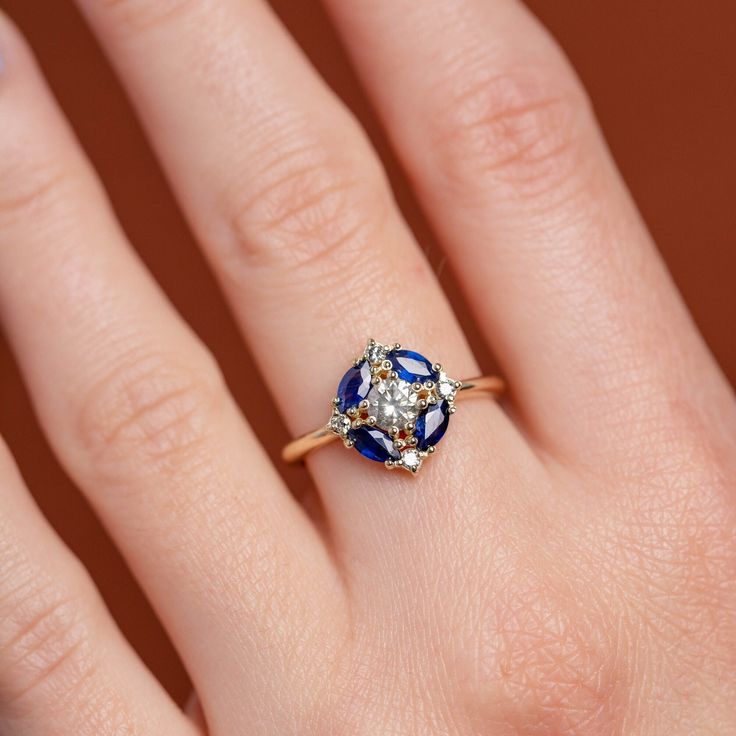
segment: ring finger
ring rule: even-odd
[[[132,1],[111,3],[79,0],[120,70],[239,319],[292,430],[299,434],[323,422],[339,376],[368,336],[407,343],[446,365],[458,378],[476,374],[477,366],[439,285],[398,212],[380,165],[360,128],[313,71],[265,4],[255,0]],[[408,513],[396,499],[394,477],[387,481],[382,469],[369,467],[356,474],[353,457],[332,448],[316,453],[312,464],[342,549],[361,554],[386,554],[387,523],[405,524],[412,515],[432,512],[441,526],[449,503],[474,503],[472,488],[482,488],[465,477],[466,494],[448,498],[445,482],[421,490],[426,506]],[[512,425],[489,403],[463,409],[462,423],[476,422],[475,439],[447,438],[435,465],[435,478],[447,480],[451,450],[474,452],[476,464],[463,458],[452,461],[458,477],[486,464],[490,435],[508,463],[523,450]]]

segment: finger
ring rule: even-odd
[[[171,309],[129,249],[90,170],[42,84],[23,45],[7,25],[0,26],[5,65],[0,84],[0,315],[23,370],[45,429],[67,468],[89,496],[146,589],[184,658],[206,708],[223,695],[223,685],[238,682],[244,693],[239,702],[257,711],[273,706],[266,699],[266,674],[280,687],[301,687],[308,671],[293,667],[296,645],[320,621],[335,621],[325,613],[341,606],[333,568],[314,529],[285,489],[235,407],[210,356]]]
[[[459,378],[473,375],[478,369],[455,319],[433,275],[397,211],[381,168],[358,126],[309,67],[267,7],[262,2],[237,0],[160,3],[146,0],[113,3],[80,2],[126,82],[292,430],[299,434],[326,421],[339,378],[369,336],[403,342],[441,362]],[[387,518],[406,524],[411,514],[395,514],[397,480],[375,466],[358,473],[355,457],[338,447],[316,453],[312,468],[319,483],[340,547],[362,554],[391,554],[385,545]],[[503,446],[519,442],[513,428],[490,402],[458,412],[456,437],[447,439],[433,464],[437,479],[451,476],[447,468],[464,464],[463,447],[480,469],[491,452],[489,440]],[[471,414],[478,430],[469,432]],[[439,482],[434,491],[447,495]],[[431,505],[432,493],[421,494]],[[369,498],[373,513],[365,514]]]
[[[324,0],[333,13],[430,217],[447,245],[447,251],[491,343],[509,376],[525,418],[547,446],[588,458],[600,448],[643,448],[637,425],[648,432],[648,449],[656,431],[666,435],[670,421],[651,422],[652,413],[670,415],[673,397],[692,396],[695,382],[709,383],[722,398],[726,389],[694,328],[609,157],[582,90],[558,48],[521,5],[513,0],[463,0],[419,2],[384,0],[366,4],[340,0]]]
[[[27,493],[7,451],[0,441],[0,732],[5,736],[109,736],[123,732],[152,736],[195,736],[196,730],[136,656],[115,625],[83,567],[52,531]]]

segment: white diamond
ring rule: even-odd
[[[386,357],[388,353],[388,349],[384,346],[378,343],[369,344],[369,343],[365,351],[365,356],[370,363],[376,364],[381,363]]]
[[[456,392],[455,382],[448,377],[446,373],[440,372],[437,384],[437,391],[441,399],[453,400]]]
[[[331,417],[329,427],[334,433],[342,437],[346,436],[351,425],[350,419],[346,416],[341,414],[336,414]]]
[[[411,472],[416,472],[421,465],[422,459],[418,451],[414,449],[410,449],[403,452],[401,460],[401,465]]]
[[[377,426],[387,431],[392,427],[404,430],[407,424],[414,421],[418,415],[417,396],[411,389],[411,384],[401,379],[384,379],[372,387],[367,397],[369,405],[368,411],[369,415],[375,417]]]

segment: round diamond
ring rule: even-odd
[[[440,372],[437,384],[437,391],[440,397],[443,399],[453,400],[456,392],[455,382],[451,379],[443,372]]]
[[[372,387],[367,397],[369,405],[368,414],[376,418],[376,425],[388,431],[391,427],[396,427],[401,430],[405,428],[407,424],[414,421],[418,415],[417,396],[412,390],[409,382],[399,379],[384,379]]]
[[[401,463],[402,466],[413,473],[417,472],[422,462],[421,456],[417,450],[413,449],[409,449],[402,452]]]
[[[336,414],[331,417],[329,427],[334,433],[342,437],[346,437],[351,425],[350,419],[346,416],[341,414]]]
[[[389,350],[384,346],[378,343],[373,343],[368,345],[365,352],[365,356],[371,364],[377,364],[385,360]]]

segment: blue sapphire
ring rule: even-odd
[[[426,358],[417,352],[406,350],[399,350],[390,355],[390,359],[396,372],[400,378],[410,383],[419,382],[423,382],[428,380],[437,381],[438,375],[432,368],[432,363]]]
[[[389,460],[396,460],[400,459],[400,452],[394,447],[393,442],[387,433],[377,428],[365,425],[349,431],[348,436],[354,443],[354,447],[365,457],[371,460],[382,462]]]
[[[367,361],[363,361],[357,367],[353,367],[347,371],[339,383],[337,391],[337,396],[340,402],[338,407],[341,412],[345,412],[349,408],[357,405],[366,398],[371,388],[371,377],[370,366]]]
[[[437,445],[444,435],[448,427],[450,415],[448,402],[444,400],[429,406],[425,413],[420,415],[416,421],[416,427],[414,435],[417,440],[417,445],[420,450],[426,450],[429,446],[433,446]]]

